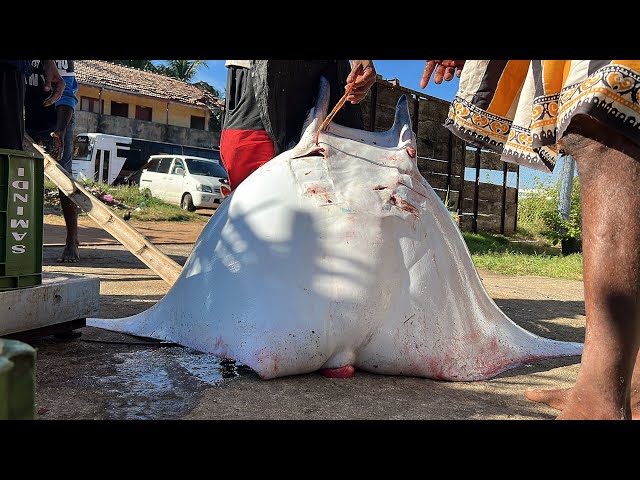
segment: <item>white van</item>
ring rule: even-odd
[[[220,203],[223,198],[220,189],[220,179],[228,178],[227,172],[217,161],[200,157],[177,155],[152,155],[143,169],[140,178],[140,190],[149,189],[152,196],[163,200],[168,203],[179,205],[185,210],[194,211],[198,208],[211,208]]]

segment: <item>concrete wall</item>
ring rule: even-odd
[[[128,118],[135,119],[136,105],[144,107],[152,108],[152,123],[167,124],[167,108],[168,110],[168,125],[190,128],[191,124],[191,116],[196,116],[205,118],[205,131],[209,126],[210,113],[207,108],[198,106],[193,106],[142,96],[103,89],[101,93],[99,88],[81,84],[78,90],[77,97],[80,102],[82,97],[104,100],[104,109],[103,113],[107,115],[111,115],[111,101],[129,104],[128,114]],[[78,111],[81,107],[81,103],[78,103]]]
[[[94,132],[167,142],[190,146],[210,148],[219,146],[220,139],[218,133],[182,127],[107,115],[103,115],[77,110],[74,134]]]

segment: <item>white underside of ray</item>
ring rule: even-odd
[[[145,312],[123,319],[87,319],[87,325],[169,341],[243,362],[265,379],[351,365],[375,373],[458,380],[482,380],[528,361],[546,357],[581,354],[582,344],[555,341],[534,335],[513,323],[489,297],[478,275],[459,230],[442,202],[418,171],[414,152],[416,147],[404,96],[398,103],[394,125],[388,132],[367,132],[333,124],[319,136],[319,146],[314,145],[315,132],[327,113],[328,87],[323,82],[316,107],[310,112],[301,141],[295,148],[276,157],[248,177],[218,209],[201,234],[176,283],[162,300]]]

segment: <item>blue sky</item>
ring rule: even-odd
[[[398,78],[401,85],[412,90],[421,91],[429,95],[449,101],[453,99],[458,87],[459,81],[456,77],[451,81],[437,85],[431,81],[425,90],[420,89],[420,80],[425,63],[424,60],[374,60],[376,71],[386,79]],[[224,93],[226,84],[226,69],[224,65],[225,60],[208,60],[208,68],[202,68],[198,73],[194,81],[205,81]],[[520,168],[520,188],[526,189],[532,187],[536,177],[545,183],[556,182],[561,163],[557,164],[553,174],[547,174],[527,168]],[[498,172],[481,171],[481,181],[502,185],[502,173]],[[508,174],[508,186],[516,187],[515,174]],[[475,172],[470,168],[465,173],[465,178],[472,181],[475,177]]]
[[[381,75],[386,79],[398,78],[401,85],[414,90],[421,91],[419,84],[423,69],[425,64],[424,60],[373,60],[377,73]],[[215,87],[220,91],[224,91],[226,83],[226,69],[224,66],[224,60],[208,60],[209,68],[203,68],[198,73],[195,81],[205,81]],[[427,94],[450,101],[452,100],[458,87],[458,79],[454,77],[454,80],[437,85],[430,83],[424,91]]]

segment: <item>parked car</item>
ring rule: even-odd
[[[185,210],[194,211],[198,208],[211,208],[220,203],[222,198],[220,181],[228,177],[226,170],[215,160],[198,157],[179,155],[151,155],[140,176],[140,190],[149,189],[152,196],[173,204],[179,205]]]

